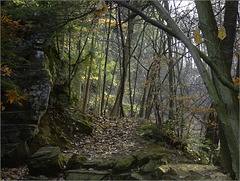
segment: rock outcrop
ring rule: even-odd
[[[1,154],[2,166],[15,166],[22,163],[24,161],[26,161],[30,154],[29,149],[29,143],[35,136],[38,132],[38,125],[48,106],[49,99],[52,85],[52,77],[48,69],[48,60],[45,56],[43,49],[44,49],[44,44],[50,36],[48,35],[36,30],[36,31],[31,32],[29,36],[16,45],[17,52],[17,56],[22,57],[27,61],[23,62],[19,62],[19,66],[14,69],[14,72],[17,76],[13,80],[13,81],[25,95],[28,94],[28,99],[23,102],[23,107],[12,105],[8,105],[5,111],[1,113],[1,147],[2,149]]]

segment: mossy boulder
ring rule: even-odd
[[[66,169],[69,170],[79,169],[83,164],[83,162],[87,160],[87,159],[84,155],[78,154],[73,154],[73,155],[69,160],[67,164]]]
[[[133,155],[136,159],[139,166],[141,166],[145,164],[149,161],[149,154],[145,152],[141,151],[137,152],[136,151]]]
[[[91,135],[93,130],[92,121],[91,117],[90,117],[87,115],[80,112],[75,113],[69,112],[69,120],[72,124],[71,125],[72,129],[71,127],[72,134],[78,133],[79,132],[89,135]]]
[[[156,163],[152,160],[150,160],[147,164],[143,165],[140,169],[140,173],[144,174],[152,172],[155,168],[156,167]]]
[[[113,171],[117,173],[120,173],[126,171],[130,169],[134,166],[136,159],[132,156],[121,156],[117,158],[116,157],[114,168],[113,166]]]
[[[115,162],[114,160],[110,159],[104,159],[106,160],[102,160],[102,162],[97,165],[97,169],[100,170],[105,170],[110,169],[114,166]]]
[[[40,175],[51,176],[55,176],[63,169],[64,161],[64,160],[59,147],[42,147],[30,157],[30,160],[28,166],[30,175],[36,176]]]

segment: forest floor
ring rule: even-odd
[[[173,168],[179,175],[179,179],[184,180],[184,178],[192,172],[193,173],[208,176],[209,180],[229,180],[229,177],[221,171],[218,167],[211,165],[207,165],[199,164],[192,160],[185,157],[183,152],[179,150],[168,147],[161,147],[157,144],[143,138],[138,132],[140,126],[145,123],[137,119],[120,118],[110,119],[105,118],[101,117],[92,117],[94,120],[94,131],[93,136],[75,135],[75,139],[71,142],[72,147],[68,149],[63,149],[62,152],[67,162],[74,153],[80,154],[84,154],[90,160],[122,155],[130,155],[135,152],[140,151],[158,150],[160,149],[168,154],[169,166]],[[6,179],[12,179],[16,180],[28,178],[28,169],[26,165],[16,168],[1,168],[1,178],[5,180]],[[42,176],[42,179],[60,180],[64,180],[64,171],[56,178],[49,178]]]

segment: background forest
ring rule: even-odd
[[[187,148],[187,152],[194,152],[203,164],[219,164],[234,178],[239,178],[239,64],[240,60],[239,11],[238,1],[223,1],[217,0],[211,1],[143,1],[139,0],[127,1],[112,1],[96,0],[89,1],[1,1],[1,91],[2,129],[9,124],[19,124],[16,119],[25,124],[40,124],[46,111],[50,108],[59,106],[79,114],[85,115],[99,119],[122,118],[122,117],[148,121],[148,125],[141,129],[141,134],[164,146],[163,141],[179,149]]]

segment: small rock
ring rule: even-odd
[[[164,157],[161,159],[160,160],[161,165],[167,165],[169,161],[167,157]]]

